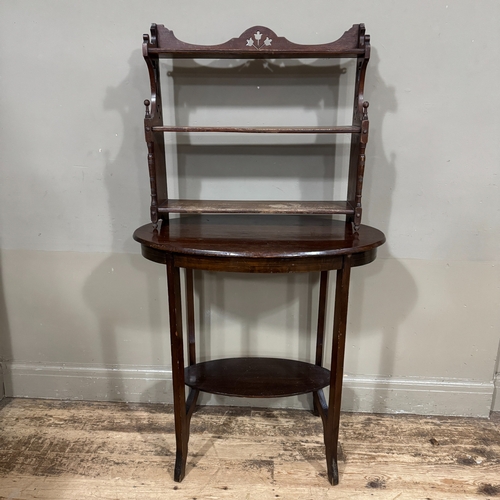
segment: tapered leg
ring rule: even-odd
[[[186,290],[187,333],[189,348],[189,356],[188,358],[190,366],[196,363],[195,331],[194,302],[194,294],[193,273],[193,269],[185,268]],[[190,389],[186,404],[188,436],[189,436],[190,420],[195,409],[199,391],[195,389]]]
[[[338,466],[338,456],[337,458],[340,415],[344,360],[346,325],[347,321],[348,299],[351,262],[351,255],[344,256],[342,268],[337,271],[334,319],[330,385],[329,406],[326,418],[325,431],[325,442],[328,478],[331,484],[335,485],[339,483]]]
[[[195,333],[194,303],[194,296],[193,273],[193,269],[185,268],[186,292],[186,298],[187,320],[187,331],[189,346],[189,364],[190,366],[196,363]]]
[[[328,283],[328,271],[322,271],[320,275],[320,290],[319,295],[318,318],[317,328],[316,351],[316,355],[315,364],[318,366],[322,366],[323,360],[324,336],[326,317],[326,307]],[[315,392],[313,395],[313,404],[314,408],[313,413],[317,416],[321,415],[322,408],[319,402],[318,394]]]
[[[174,474],[174,480],[180,482],[184,478],[186,465],[188,447],[189,431],[189,421],[187,413],[185,395],[184,359],[183,344],[181,300],[180,287],[180,273],[179,269],[173,265],[173,261],[170,257],[167,262],[168,299],[169,305],[171,350],[175,428],[176,440],[176,458]]]

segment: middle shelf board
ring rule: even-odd
[[[330,384],[330,371],[325,368],[312,364],[299,361],[277,358],[243,357],[241,358],[229,358],[209,361],[189,366],[185,370],[185,383],[192,388],[209,393],[240,397],[284,397],[318,391]]]
[[[354,134],[362,132],[360,126],[317,126],[295,127],[271,127],[267,126],[255,127],[246,127],[224,126],[215,127],[197,126],[153,126],[152,129],[155,132],[168,132],[191,133],[204,132],[227,133],[242,133],[287,134]]]
[[[351,204],[347,201],[283,201],[271,200],[267,201],[227,200],[201,200],[179,199],[171,199],[160,204],[158,208],[158,213],[231,213],[264,214],[322,214],[326,215],[337,214],[347,215],[354,214],[354,210]]]

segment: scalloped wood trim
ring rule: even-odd
[[[151,28],[151,39],[145,34],[148,54],[162,54],[180,57],[264,57],[268,56],[301,57],[325,57],[361,55],[365,53],[365,29],[363,24],[355,24],[336,41],[324,44],[308,45],[292,43],[284,37],[277,36],[275,32],[264,26],[255,26],[246,30],[238,38],[233,38],[222,44],[209,46],[192,44],[178,40],[172,31],[162,25],[153,24]]]

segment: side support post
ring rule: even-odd
[[[169,255],[167,259],[167,278],[170,327],[173,391],[176,444],[176,457],[174,473],[174,481],[181,482],[185,474],[188,447],[189,431],[189,420],[187,414],[185,392],[184,357],[182,325],[180,274],[179,268],[174,266],[173,258]]]
[[[344,364],[345,340],[347,320],[348,300],[351,264],[351,255],[345,255],[342,266],[337,272],[333,334],[333,339],[331,363],[331,372],[329,402],[325,428],[325,441],[328,479],[333,486],[339,483],[338,465],[338,443],[342,389]]]
[[[185,268],[186,292],[187,323],[187,330],[189,346],[189,364],[190,366],[196,363],[195,329],[194,304],[193,270],[189,268]]]
[[[194,305],[194,293],[193,270],[187,267],[185,270],[186,294],[187,330],[189,349],[189,366],[196,364],[195,326]],[[197,399],[199,394],[198,390],[191,388],[188,395],[186,412],[187,410],[187,419],[188,433],[189,431],[191,417],[196,407]]]
[[[354,214],[347,216],[347,222],[352,223],[354,227],[354,231],[358,232],[361,223],[362,211],[362,206],[361,202],[365,163],[365,151],[368,140],[369,124],[367,112],[368,102],[364,100],[364,90],[366,69],[369,61],[371,48],[370,45],[370,36],[365,33],[365,28],[362,23],[359,28],[358,48],[364,49],[363,55],[358,56],[357,62],[353,112],[353,126],[360,127],[360,133],[352,135],[351,139],[350,160],[348,180],[348,191],[347,198],[352,207]]]
[[[316,356],[315,363],[318,367],[323,365],[324,337],[326,318],[326,307],[328,291],[328,279],[329,271],[322,271],[320,274],[320,286],[318,312],[317,334],[316,343]],[[327,406],[322,389],[321,391],[313,392],[313,413],[317,416],[321,416],[321,417],[325,426]]]
[[[147,65],[150,79],[151,99],[146,99],[144,102],[146,108],[145,113],[144,125],[145,129],[145,137],[148,149],[148,162],[150,179],[151,197],[150,213],[152,222],[155,228],[158,226],[159,218],[168,223],[168,214],[163,213],[159,213],[159,207],[168,200],[166,169],[165,146],[163,133],[154,132],[153,127],[163,125],[160,75],[160,65],[158,55],[149,53],[149,48],[157,48],[157,28],[154,23],[151,27],[151,38],[146,33],[143,37],[143,56]]]

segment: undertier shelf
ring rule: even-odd
[[[275,214],[353,214],[354,210],[350,203],[346,201],[259,201],[205,200],[172,199],[160,204],[158,208],[158,213],[218,213]]]
[[[185,384],[195,389],[208,393],[238,397],[260,398],[292,396],[317,391],[329,385],[330,381],[330,371],[325,368],[312,364],[299,361],[276,358],[244,357],[214,360],[193,365],[185,368]]]

